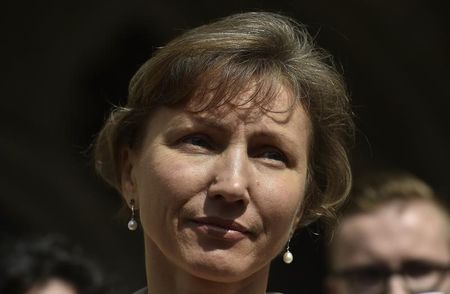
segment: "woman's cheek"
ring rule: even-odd
[[[152,158],[159,158],[153,162],[152,172],[154,180],[154,185],[159,186],[160,190],[164,191],[165,197],[175,197],[188,198],[192,197],[198,193],[207,189],[208,181],[208,172],[210,169],[210,160],[201,156],[192,156],[176,153],[178,152],[167,152],[163,155],[156,155]]]
[[[284,177],[267,177],[264,181],[265,185],[258,188],[262,191],[265,191],[262,199],[261,200],[261,205],[264,205],[265,216],[272,219],[276,219],[283,223],[282,225],[288,225],[293,221],[304,198],[305,188],[305,177],[295,174],[289,175],[289,174]]]
[[[198,160],[189,160],[184,157],[168,152],[161,150],[156,150],[155,154],[148,152],[141,160],[137,177],[140,214],[140,218],[144,229],[149,236],[154,236],[158,235],[158,230],[176,219],[182,206],[192,198],[199,194],[206,187],[205,174],[206,167]]]

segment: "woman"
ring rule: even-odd
[[[138,226],[133,216],[138,210],[145,241],[148,293],[265,293],[271,260],[287,247],[284,258],[287,263],[293,260],[288,248],[289,240],[296,228],[304,226],[321,216],[331,217],[335,206],[347,193],[351,178],[346,152],[345,141],[352,132],[352,123],[344,84],[325,53],[314,46],[306,30],[291,19],[272,13],[242,13],[189,31],[170,42],[143,65],[131,80],[127,105],[114,110],[100,133],[96,143],[96,160],[98,173],[122,194],[131,211],[130,230]]]

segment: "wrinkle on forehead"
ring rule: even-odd
[[[248,82],[237,81],[231,85],[225,81],[204,81],[204,85],[201,85],[189,98],[188,96],[183,105],[186,110],[194,112],[201,112],[214,109],[220,109],[223,114],[235,110],[249,110],[258,109],[262,112],[288,112],[299,102],[299,98],[287,83],[271,76],[255,78]],[[224,92],[222,88],[225,84],[232,88]]]
[[[285,86],[278,84],[276,89],[272,88],[270,92],[262,91],[254,86],[250,86],[245,90],[241,92],[236,96],[225,100],[212,106],[210,101],[216,99],[215,93],[211,92],[201,96],[196,96],[188,100],[183,107],[186,111],[191,112],[203,117],[212,118],[223,120],[230,116],[238,119],[243,123],[248,124],[260,121],[263,116],[267,116],[275,122],[282,124],[287,123],[291,118],[296,108],[300,107],[304,112],[304,110],[298,99],[295,98],[292,92]],[[266,97],[257,97],[260,95],[271,95],[268,100]]]

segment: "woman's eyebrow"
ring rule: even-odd
[[[221,133],[228,133],[232,130],[233,126],[221,121],[213,116],[207,117],[194,114],[184,114],[174,118],[168,123],[167,128],[168,131],[173,131],[181,128],[184,129],[191,129],[197,127],[201,127],[211,129]]]
[[[278,132],[270,130],[260,130],[253,132],[250,137],[257,138],[271,140],[272,140],[278,143],[282,143],[287,145],[290,146],[294,146],[299,144],[299,142],[297,142],[288,135],[282,132]]]
[[[219,119],[213,117],[209,117],[196,115],[189,115],[189,120],[196,124],[208,127],[209,128],[214,129],[221,132],[228,132],[233,127],[229,123],[223,122]]]
[[[268,130],[260,130],[262,131],[257,131],[251,134],[250,136],[256,139],[265,140],[277,144],[282,147],[284,151],[293,156],[300,156],[299,159],[304,160],[302,153],[303,148],[301,142],[296,140],[287,134],[280,132]],[[309,146],[305,146],[307,149]],[[309,151],[306,149],[306,153]]]

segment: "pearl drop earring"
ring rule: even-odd
[[[131,231],[135,231],[137,229],[138,225],[137,221],[135,219],[135,211],[134,200],[133,198],[130,202],[131,208],[131,215],[130,219],[128,223],[128,229]]]
[[[289,249],[290,247],[289,248],[290,242],[290,238],[289,241],[288,241],[285,253],[283,255],[283,260],[285,264],[290,264],[293,260],[293,255],[290,251]]]

